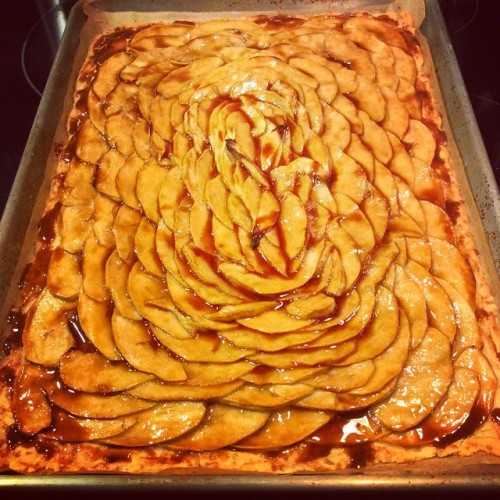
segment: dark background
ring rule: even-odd
[[[33,121],[69,11],[77,0],[0,0],[0,118],[0,216],[4,209]],[[498,55],[499,41],[500,0],[440,0],[440,3],[485,145],[498,182],[500,178],[500,143],[499,136],[500,114],[500,59]]]

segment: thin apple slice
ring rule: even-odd
[[[71,300],[76,300],[82,284],[82,275],[80,267],[80,260],[78,256],[65,251],[60,246],[53,250],[51,257],[47,273],[47,288],[52,294],[62,299]]]
[[[271,335],[254,330],[243,328],[236,328],[219,332],[218,334],[226,339],[236,346],[242,348],[257,350],[265,352],[275,352],[287,348],[302,345],[312,341],[319,337],[322,333],[314,332],[295,332],[281,333],[278,335]]]
[[[63,249],[71,253],[77,253],[81,251],[86,240],[92,229],[91,219],[94,214],[94,203],[85,203],[87,204],[67,206],[62,208],[57,224],[57,231],[61,238],[60,245]]]
[[[157,224],[161,217],[158,199],[163,180],[168,177],[168,169],[164,168],[154,161],[149,160],[137,173],[136,195],[145,214],[153,222]]]
[[[304,379],[302,382],[318,389],[323,389],[327,391],[342,392],[351,391],[366,384],[370,380],[376,369],[375,365],[371,359],[350,365],[329,368],[326,372],[317,374],[310,378]]]
[[[402,141],[410,147],[410,153],[412,157],[418,159],[427,165],[431,164],[434,158],[436,149],[436,139],[431,131],[422,121],[410,119],[408,130]]]
[[[152,378],[152,375],[137,371],[130,368],[126,363],[117,361],[111,361],[98,353],[85,353],[73,350],[62,356],[59,365],[59,376],[66,386],[77,391],[83,391],[89,393],[110,393],[124,391],[131,388]],[[86,376],[92,372],[92,377]]]
[[[356,341],[348,341],[337,345],[330,346],[328,349],[322,348],[309,348],[287,349],[278,352],[270,353],[260,353],[249,356],[249,360],[263,365],[286,369],[301,366],[305,366],[310,367],[319,365],[323,365],[327,366],[341,364],[342,360],[346,359],[356,351]]]
[[[251,363],[244,360],[228,363],[208,363],[184,362],[184,368],[189,379],[184,383],[191,385],[198,386],[210,386],[234,381],[253,370],[256,366]]]
[[[208,408],[206,416],[199,426],[191,432],[175,440],[169,447],[174,449],[198,451],[215,450],[231,445],[254,433],[263,427],[269,418],[269,412],[262,410],[253,410],[233,407],[228,405],[214,404]]]
[[[136,420],[135,416],[127,416],[119,418],[109,419],[93,419],[81,418],[69,415],[62,411],[58,411],[54,419],[50,429],[40,434],[43,438],[52,439],[61,442],[71,442],[94,441],[113,437],[118,435],[135,424]]]
[[[121,259],[126,262],[132,261],[134,257],[135,241],[135,237],[139,224],[141,221],[141,213],[131,208],[124,204],[118,210],[113,222],[113,232],[116,246],[116,250]]]
[[[340,412],[357,412],[370,407],[379,402],[383,401],[394,392],[394,390],[397,384],[397,378],[394,378],[389,382],[379,391],[365,395],[359,395],[348,393],[337,393],[337,406],[336,410]]]
[[[372,376],[362,385],[349,391],[350,395],[368,395],[380,391],[400,374],[411,350],[410,339],[410,329],[408,320],[405,314],[400,311],[400,327],[398,335],[392,344],[384,351],[372,360],[375,370]]]
[[[276,235],[276,231],[270,231],[262,237],[256,232],[252,233],[256,243],[258,242],[258,250],[264,259],[282,276],[288,276],[288,265],[289,261],[281,246],[274,243],[274,236]]]
[[[381,285],[376,292],[376,302],[371,322],[367,325],[366,329],[356,342],[356,351],[338,363],[340,365],[352,364],[369,359],[373,359],[389,347],[396,337],[399,330],[399,316],[396,298],[393,293]]]
[[[209,208],[205,202],[200,202],[196,201],[192,206],[190,216],[190,224],[189,229],[193,243],[198,248],[211,255],[216,256],[217,254],[212,235],[212,215]]]
[[[300,199],[291,192],[287,192],[281,201],[281,211],[279,221],[284,242],[284,249],[288,259],[292,260],[297,256],[304,246],[306,241],[307,216],[304,205]]]
[[[360,207],[372,225],[377,243],[382,241],[387,230],[389,218],[389,203],[376,188],[372,187],[369,189],[370,195],[366,196],[360,204]]]
[[[209,316],[210,319],[226,321],[230,321],[252,317],[256,316],[267,311],[275,309],[280,303],[276,301],[260,301],[253,303],[246,303],[231,305],[223,305],[220,309]]]
[[[169,228],[173,230],[174,224],[174,215],[175,211],[186,194],[186,188],[182,180],[182,172],[180,168],[176,166],[169,170],[162,182],[158,195],[159,210],[162,218]]]
[[[132,134],[132,137],[134,149],[141,158],[146,161],[150,158],[151,154],[150,149],[150,143],[151,139],[150,134],[150,127],[149,122],[139,117],[138,117],[135,122]]]
[[[417,238],[407,237],[405,238],[406,244],[406,249],[407,259],[412,260],[416,262],[426,269],[430,271],[433,266],[432,259],[432,253],[428,238],[424,237]]]
[[[94,221],[93,226],[94,234],[98,244],[111,249],[111,248],[115,246],[115,242],[113,232],[113,224],[115,215],[120,206],[119,204],[107,197],[97,193],[94,202]]]
[[[411,345],[412,349],[419,345],[424,337],[428,327],[427,310],[426,301],[421,289],[410,277],[406,271],[400,266],[396,266],[396,277],[394,287],[394,292],[400,306],[408,319],[411,333]]]
[[[363,124],[363,132],[361,139],[373,152],[374,155],[377,160],[384,165],[388,163],[392,156],[392,148],[389,140],[386,131],[370,118],[363,110],[359,110],[358,115]],[[377,185],[376,176],[375,178],[375,184]]]
[[[37,298],[27,317],[22,336],[26,359],[34,363],[46,366],[55,366],[59,358],[69,350],[75,344],[67,323],[67,313],[75,308],[75,302],[62,300],[51,294],[48,290],[44,289]]]
[[[161,260],[156,250],[156,246],[155,242],[156,238],[156,226],[146,218],[142,218],[137,227],[134,240],[135,251],[138,258],[146,270],[146,271],[155,276],[160,278],[164,277],[165,273]]]
[[[334,298],[322,293],[317,293],[309,297],[297,298],[286,304],[285,309],[288,315],[301,319],[310,320],[308,319],[330,318],[334,313],[336,309],[336,302]]]
[[[217,253],[222,259],[239,262],[244,262],[244,257],[234,224],[230,228],[219,220],[215,216],[212,220],[212,230],[214,245]]]
[[[80,205],[90,203],[94,200],[96,193],[94,186],[95,166],[86,164],[80,161],[75,155],[69,163],[69,168],[64,179],[64,186],[62,200],[63,206],[67,206]]]
[[[113,308],[111,301],[97,301],[91,298],[82,292],[79,297],[77,308],[79,321],[83,331],[86,336],[97,349],[101,353],[110,360],[121,360],[120,356],[116,348],[111,327],[111,315]]]
[[[165,442],[173,439],[189,431],[197,426],[202,420],[205,414],[205,407],[202,403],[188,402],[168,402],[155,405],[152,409],[146,410],[136,415],[136,423],[118,436],[102,440],[105,443],[119,446],[140,447]]]
[[[396,431],[404,431],[419,424],[433,411],[448,389],[453,377],[453,367],[451,361],[451,356],[449,339],[437,329],[431,327],[423,340],[415,350],[411,352],[406,365],[398,381],[398,385],[389,398],[374,407],[372,415],[386,427]]]
[[[325,412],[291,408],[277,411],[271,414],[267,422],[260,430],[248,437],[234,444],[236,448],[255,450],[270,450],[291,445],[304,439],[329,421],[330,415]]]
[[[286,384],[276,384],[264,387],[256,386],[248,383],[226,396],[221,398],[220,402],[246,408],[258,408],[275,409],[287,405],[304,397],[308,394],[312,392],[313,388],[306,384],[297,383],[292,385]]]
[[[208,204],[216,218],[229,229],[233,229],[233,223],[228,208],[228,201],[229,191],[221,175],[207,181],[205,193]]]
[[[144,160],[140,157],[136,155],[131,155],[126,159],[124,164],[118,172],[116,176],[116,188],[120,197],[126,205],[134,209],[138,210],[142,209],[136,193],[136,183],[138,174],[144,165]]]
[[[157,401],[203,401],[216,399],[220,399],[236,390],[245,382],[237,380],[205,386],[201,386],[180,384],[168,384],[160,381],[152,380],[139,385],[127,391],[133,396],[144,400]]]
[[[133,62],[133,57],[127,53],[123,52],[119,52],[106,59],[100,67],[92,86],[94,91],[100,99],[105,99],[108,95],[115,87],[119,80],[119,75],[127,65]]]
[[[83,289],[88,296],[97,301],[106,301],[110,299],[110,294],[105,282],[105,270],[106,262],[112,250],[99,244],[93,234],[90,234],[84,244],[82,260]]]
[[[139,399],[127,394],[105,395],[77,393],[61,388],[55,385],[48,390],[49,397],[52,403],[72,414],[80,417],[101,419],[104,418],[116,418],[137,412],[152,407],[154,402]]]
[[[270,334],[277,334],[300,330],[305,327],[307,327],[314,323],[315,320],[301,319],[290,316],[284,309],[275,309],[265,311],[256,316],[239,319],[236,320],[239,324],[247,328]]]
[[[134,144],[132,136],[134,129],[135,123],[136,122],[123,113],[119,113],[107,117],[105,128],[108,142],[112,148],[112,152],[116,150],[117,154],[124,155],[121,157],[127,157],[135,152]]]
[[[128,278],[133,266],[133,261],[129,263],[123,261],[119,256],[117,251],[114,251],[107,260],[105,274],[106,287],[110,290],[111,296],[115,307],[119,313],[129,319],[136,320],[142,319],[142,317],[133,303],[127,291],[127,286]]]
[[[449,297],[433,276],[424,268],[413,261],[409,261],[405,269],[411,278],[421,289],[425,297],[429,313],[429,325],[435,327],[448,337],[452,343],[457,331],[455,311]]]
[[[143,322],[129,320],[115,313],[112,318],[112,327],[114,339],[118,349],[126,361],[133,367],[140,371],[153,374],[159,378],[166,381],[178,381],[185,380],[187,376],[183,368],[182,363],[177,360],[165,349],[160,346],[146,327]]]
[[[270,367],[261,365],[259,366],[254,366],[253,370],[247,374],[241,376],[241,379],[254,385],[263,386],[270,384],[293,384],[299,382],[317,374],[323,372],[328,368],[324,367],[298,367],[287,369],[277,369]]]
[[[444,210],[435,204],[424,200],[420,200],[421,207],[425,215],[426,221],[427,237],[445,241],[446,241],[453,245],[455,244],[455,232],[453,226],[453,224],[448,215]]]
[[[440,278],[448,283],[456,289],[467,301],[472,308],[475,304],[476,290],[476,283],[470,265],[455,247],[446,241],[433,238],[429,238],[429,242],[432,255],[432,273],[435,277]]]
[[[94,164],[98,163],[100,159],[109,149],[109,147],[104,136],[100,134],[88,118],[78,132],[76,143],[76,155],[84,162]]]
[[[365,171],[356,161],[335,145],[329,145],[330,154],[332,163],[332,167],[335,174],[331,189],[332,193],[342,193],[351,198],[354,202],[359,204],[363,201],[367,188],[367,175]]]
[[[187,361],[194,362],[221,363],[230,363],[238,361],[253,354],[255,351],[236,347],[229,343],[214,332],[199,332],[195,338],[182,339],[176,338],[164,331],[152,326],[152,331],[159,342],[179,357]]]

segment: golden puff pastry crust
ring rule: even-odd
[[[450,164],[447,145],[410,16],[360,14],[295,17],[284,16],[123,26],[96,38],[80,71],[67,128],[68,134],[40,229],[35,258],[24,279],[21,299],[10,315],[11,334],[1,372],[0,467],[23,472],[101,472],[160,473],[198,470],[284,473],[332,471],[355,466],[403,462],[447,455],[500,454],[496,375],[498,371],[496,309],[476,253],[460,191]]]

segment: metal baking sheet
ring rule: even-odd
[[[0,492],[13,488],[62,489],[78,487],[106,490],[132,490],[219,491],[251,490],[255,491],[308,490],[319,491],[417,488],[459,490],[472,487],[483,489],[500,486],[500,466],[482,454],[457,460],[453,467],[439,472],[439,459],[435,459],[392,467],[382,465],[331,473],[287,476],[235,475],[180,475],[162,476],[78,475],[24,476],[13,474],[0,474]],[[64,140],[64,126],[68,103],[64,101],[68,88],[72,88],[78,57],[79,38],[86,21],[82,0],[72,10],[65,33],[46,86],[6,209],[0,224],[0,323],[5,324],[6,316],[18,293],[17,286],[25,266],[31,259],[38,219],[44,208],[55,163],[54,144]],[[482,221],[475,228],[477,243],[496,297],[500,297],[498,274],[500,267],[500,195],[469,100],[437,0],[426,0],[426,17],[421,29],[429,44],[446,110],[445,127],[449,137],[453,134],[460,156],[452,159],[465,166],[464,174],[469,184],[462,179],[464,194],[473,220]],[[115,0],[112,5],[115,11],[130,10],[131,3],[146,11],[153,10],[217,12],[230,10],[275,11],[294,11],[302,3],[298,0],[255,0],[249,5],[243,0],[209,0],[180,4],[171,0],[135,3],[131,0]],[[346,1],[308,0],[323,11],[349,6],[375,6],[383,2],[372,0]]]

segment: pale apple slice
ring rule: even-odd
[[[411,157],[403,145],[398,138],[388,131],[387,135],[391,143],[393,154],[391,160],[386,166],[397,176],[401,179],[409,186],[413,186],[415,179],[415,171]]]
[[[335,411],[338,407],[338,395],[334,392],[318,389],[314,389],[311,393],[307,395],[299,401],[295,402],[295,406],[299,408],[318,410]]]
[[[453,245],[455,244],[455,240],[453,224],[448,215],[444,210],[435,204],[424,200],[420,200],[421,206],[426,218],[427,237],[445,241],[446,241]]]
[[[157,94],[155,90],[155,95],[152,100],[150,106],[149,115],[148,117],[153,129],[164,139],[168,141],[172,139],[174,130],[170,119],[172,106],[175,100],[174,98],[167,99],[161,95]]]
[[[147,217],[153,222],[157,224],[161,217],[158,198],[163,181],[168,176],[168,169],[161,166],[154,161],[149,160],[138,172],[137,175],[136,194],[142,208]]]
[[[432,257],[432,253],[428,238],[423,237],[421,238],[417,238],[405,237],[406,245],[406,249],[407,259],[412,260],[419,264],[426,269],[430,271],[433,266]],[[434,274],[434,271],[431,273]]]
[[[164,277],[165,273],[161,260],[156,250],[156,226],[146,218],[142,218],[138,224],[134,239],[134,247],[138,258],[146,270],[149,273],[160,278]]]
[[[326,371],[327,367],[300,367],[285,369],[278,369],[268,366],[260,365],[255,367],[252,371],[242,376],[241,379],[254,385],[263,386],[270,384],[293,384],[299,382],[319,373]]]
[[[430,166],[434,158],[436,149],[436,140],[432,132],[422,121],[410,119],[408,131],[403,138],[403,142],[410,146],[410,153],[412,157],[417,159]]]
[[[471,269],[470,265],[455,247],[446,241],[440,240],[433,238],[429,238],[429,242],[432,255],[432,273],[435,277],[440,278],[448,283],[456,289],[467,301],[472,308],[474,306],[476,293],[475,279]]]
[[[412,157],[412,161],[414,166],[415,176],[415,180],[413,186],[413,190],[417,198],[421,200],[425,200],[440,207],[444,207],[445,200],[443,184],[437,173],[432,169],[430,165],[416,158]]]
[[[132,136],[134,129],[135,123],[136,122],[123,113],[119,113],[108,117],[106,121],[105,128],[107,140],[113,151],[117,151],[117,154],[123,155],[122,158],[130,155],[135,152],[134,144]]]
[[[337,393],[337,406],[336,410],[340,412],[358,412],[370,407],[375,404],[384,400],[393,393],[397,383],[397,378],[394,378],[379,391],[365,395],[357,395],[349,393]]]
[[[298,318],[307,320],[312,319],[327,318],[332,316],[336,309],[336,302],[334,298],[323,293],[319,293],[309,296],[311,297],[297,298],[286,304],[285,309],[289,315]]]
[[[140,447],[168,441],[173,439],[183,434],[196,427],[202,420],[205,414],[205,404],[194,402],[168,402],[155,405],[152,409],[146,410],[135,415],[136,421],[135,425],[129,428],[119,435],[102,441],[106,443],[119,446]]]
[[[376,188],[371,187],[369,191],[370,194],[364,198],[360,205],[360,207],[370,222],[374,231],[377,242],[381,241],[386,233],[389,219],[389,203]]]
[[[63,207],[57,222],[57,232],[60,236],[60,246],[65,250],[71,253],[77,253],[81,251],[86,240],[92,229],[91,219],[94,214],[94,203],[87,203],[80,205],[75,205]]]
[[[358,286],[375,286],[384,280],[399,252],[398,246],[393,242],[386,244],[379,247],[372,253],[369,264],[365,270]]]
[[[105,283],[105,270],[106,262],[112,250],[99,244],[92,233],[86,240],[83,249],[82,262],[83,284],[83,289],[88,296],[97,301],[106,301],[110,299],[110,294]]]
[[[208,386],[232,382],[240,378],[254,369],[255,365],[247,361],[243,360],[229,363],[208,363],[184,362],[184,368],[188,377],[186,384],[196,386]]]
[[[211,255],[216,256],[217,252],[214,243],[212,233],[212,214],[209,208],[205,202],[200,202],[196,201],[192,206],[190,216],[190,224],[189,229],[193,243],[198,248]],[[232,212],[231,214],[234,220],[235,218]],[[230,198],[231,200],[233,195],[231,193]]]
[[[75,308],[75,302],[62,300],[54,296],[45,288],[36,300],[26,320],[26,324],[22,335],[26,358],[34,363],[47,366],[52,366],[56,364],[58,359],[74,345],[74,341],[68,326],[66,314]]]
[[[186,196],[186,189],[184,184],[182,181],[182,170],[178,167],[173,167],[166,175],[162,182],[158,195],[158,201],[160,213],[163,220],[171,230],[174,226],[174,214],[181,201]]]
[[[267,263],[258,250],[255,244],[259,241],[260,235],[256,238],[255,234],[246,231],[240,227],[237,232],[242,252],[245,258],[245,264],[248,271],[258,273],[256,274],[264,275],[275,272],[271,265]]]
[[[62,411],[58,411],[49,430],[43,432],[40,435],[48,439],[53,439],[59,442],[71,442],[94,441],[112,437],[118,435],[135,424],[137,419],[133,416],[126,416],[118,418],[108,419],[81,418],[69,415]]]
[[[251,215],[244,203],[239,197],[232,193],[230,193],[228,199],[228,210],[231,217],[234,223],[243,228],[244,230],[249,232],[252,231],[253,223]]]
[[[111,361],[98,353],[84,353],[76,350],[72,350],[62,356],[59,365],[59,376],[66,386],[77,391],[83,391],[89,393],[110,393],[124,391],[149,380],[153,377],[152,375],[136,371],[129,367],[126,363],[118,361]],[[91,373],[92,377],[86,376]]]
[[[100,134],[88,118],[78,132],[76,143],[76,155],[84,162],[92,164],[96,164],[105,153],[109,150],[109,146],[104,136]]]
[[[238,361],[253,354],[256,351],[235,347],[214,332],[198,332],[194,338],[182,339],[177,338],[164,331],[152,326],[152,331],[159,342],[179,357],[187,361],[194,362],[219,363],[230,363]]]
[[[244,386],[237,389],[228,395],[221,398],[220,402],[246,408],[258,408],[275,409],[287,405],[304,397],[308,394],[312,392],[313,388],[306,384],[296,383],[292,385],[286,384],[278,384],[262,387],[246,383]]]
[[[82,274],[80,266],[80,260],[78,255],[72,254],[57,246],[52,253],[47,272],[47,288],[52,294],[62,299],[71,300],[76,300],[82,284]]]
[[[334,197],[338,210],[343,216],[340,225],[349,235],[355,242],[357,246],[367,253],[371,251],[375,246],[375,235],[371,223],[363,212],[356,203],[347,196],[341,193],[335,193]]]
[[[347,232],[338,224],[330,224],[327,229],[327,234],[329,239],[333,244],[339,253],[346,279],[345,288],[344,292],[350,290],[360,275],[361,269],[361,261],[359,255],[359,249],[355,242]]]
[[[140,156],[132,155],[126,159],[124,164],[116,175],[116,188],[120,197],[126,205],[134,209],[138,210],[142,209],[136,193],[136,183],[138,174],[144,165],[144,161]]]
[[[148,121],[139,117],[135,121],[134,127],[132,133],[132,137],[134,149],[141,158],[146,161],[150,158],[151,154],[150,147],[151,136],[150,138],[150,126]]]
[[[282,276],[286,277],[289,273],[289,261],[281,246],[275,244],[270,240],[274,240],[275,231],[266,233],[263,237],[254,231],[253,236],[259,252],[262,256],[273,268],[277,272]]]
[[[55,385],[48,390],[49,397],[52,403],[70,413],[79,417],[103,419],[104,418],[114,418],[123,416],[152,407],[154,403],[150,401],[139,399],[127,394],[103,395],[93,394],[77,393],[58,387]]]
[[[213,313],[209,317],[210,319],[226,321],[230,321],[252,317],[256,316],[267,311],[277,308],[281,304],[277,301],[259,301],[257,302],[236,304],[234,305],[222,305],[219,310]]]
[[[371,359],[366,361],[355,363],[351,365],[335,367],[330,368],[325,372],[317,374],[312,377],[304,379],[303,383],[307,384],[314,388],[326,390],[326,391],[341,392],[351,391],[366,384],[370,380],[376,369],[375,365]]]
[[[110,301],[97,301],[89,297],[85,293],[81,293],[79,297],[77,309],[80,324],[85,335],[90,341],[104,356],[110,360],[121,360],[120,356],[116,348],[111,327],[111,320],[110,316],[114,307]]]
[[[237,380],[210,385],[201,386],[180,384],[168,384],[160,381],[152,380],[139,385],[127,391],[133,396],[144,400],[155,401],[203,401],[216,399],[220,399],[236,390],[244,384],[244,381]]]
[[[219,270],[230,282],[243,287],[247,290],[254,291],[263,295],[272,294],[278,294],[292,290],[304,285],[313,277],[323,249],[324,241],[320,241],[313,244],[304,258],[303,264],[294,276],[288,279],[275,277],[271,279],[249,272],[242,265],[231,263],[223,263],[219,265]]]
[[[178,279],[182,281],[175,259],[175,255],[176,251],[175,246],[176,244],[174,231],[167,226],[165,222],[161,219],[156,230],[155,244],[157,253],[164,268]]]
[[[420,287],[425,297],[429,314],[429,325],[434,327],[441,331],[452,343],[455,337],[457,329],[455,311],[449,297],[434,277],[424,268],[413,261],[409,261],[406,266],[405,270],[413,281]]]
[[[284,249],[288,259],[292,260],[297,256],[304,246],[306,241],[307,216],[304,205],[299,197],[290,192],[286,192],[281,202],[281,211],[279,221],[284,242]]]
[[[95,166],[86,164],[80,161],[75,155],[69,163],[69,168],[64,179],[64,186],[62,198],[62,202],[63,206],[83,205],[92,202],[96,195],[96,192],[93,184],[96,169]]]
[[[380,354],[390,346],[397,336],[399,329],[399,316],[397,302],[393,293],[381,285],[376,292],[376,303],[371,322],[367,326],[364,332],[356,341],[356,351],[345,358],[337,364],[341,365],[351,364],[371,359]]]
[[[54,377],[53,372],[49,371],[38,365],[30,363],[25,363],[16,379],[12,389],[12,410],[15,416],[15,421],[18,427],[24,434],[33,435],[50,426],[52,419],[52,408],[44,387],[53,384]]]
[[[386,131],[371,119],[365,112],[360,109],[358,115],[363,124],[363,132],[361,139],[371,150],[378,161],[385,165],[389,162],[392,156],[392,148],[389,140]],[[385,108],[383,112],[385,116]]]
[[[124,358],[130,365],[138,370],[155,375],[159,378],[166,381],[178,381],[185,380],[187,376],[183,368],[182,363],[177,360],[165,349],[156,341],[143,322],[129,320],[119,315],[115,312],[112,318],[112,324],[113,336],[117,347]]]
[[[105,99],[108,95],[115,87],[119,80],[119,75],[124,68],[129,64],[132,63],[134,58],[126,52],[119,52],[106,59],[100,67],[92,86],[94,91],[100,99]]]
[[[306,410],[302,409],[291,408],[277,411],[271,414],[267,422],[260,430],[248,437],[234,444],[236,448],[255,450],[270,450],[291,445],[304,439],[329,421],[330,415],[326,412]]]
[[[259,331],[263,333],[272,334],[277,334],[296,331],[309,326],[314,323],[314,320],[297,318],[291,316],[283,309],[278,309],[268,310],[252,317],[237,319],[237,323],[247,328]]]
[[[372,376],[362,385],[349,391],[349,394],[363,396],[372,394],[380,391],[398,376],[399,376],[408,357],[411,347],[410,329],[408,320],[405,314],[400,311],[400,327],[398,335],[392,344],[384,351],[372,360],[375,370]]]
[[[228,201],[229,191],[221,175],[219,175],[209,180],[206,185],[205,194],[208,204],[216,218],[229,229],[232,230],[234,224],[231,218],[228,208]]]
[[[383,164],[377,159],[374,162],[374,173],[373,184],[380,192],[389,204],[391,215],[398,214],[400,211],[397,186],[392,172]]]
[[[216,251],[222,259],[239,262],[244,262],[244,257],[234,224],[230,228],[219,220],[215,216],[212,220],[212,228],[213,240]]]
[[[214,404],[208,408],[206,416],[199,426],[191,432],[175,440],[169,447],[174,449],[198,451],[215,450],[231,445],[254,433],[264,426],[269,417],[269,412],[262,410],[253,410],[234,407],[228,405]]]
[[[473,370],[457,366],[454,371],[454,376],[446,394],[431,414],[421,425],[414,429],[410,429],[404,433],[395,433],[388,436],[384,440],[400,445],[411,446],[425,444],[430,442],[445,443],[448,437],[453,438],[453,434],[459,430],[466,422],[470,418],[480,390],[480,386],[477,375]]]
[[[363,201],[367,188],[367,175],[364,169],[350,156],[335,145],[329,145],[330,155],[332,164],[332,168],[335,174],[333,183],[331,185],[331,189],[332,193],[342,193],[351,198],[355,203],[359,204]]]
[[[121,315],[129,319],[138,320],[142,318],[127,292],[127,284],[129,275],[133,265],[133,261],[128,263],[122,260],[115,250],[107,260],[105,274],[106,287],[110,290],[111,296],[115,307]]]
[[[385,117],[381,125],[382,125],[385,130],[394,134],[400,140],[404,137],[408,130],[409,124],[409,113],[405,106],[401,103],[393,89],[390,89],[382,85],[380,88],[387,105]]]
[[[376,313],[376,297],[375,288],[367,286],[363,286],[358,289],[360,299],[359,306],[356,311],[343,321],[331,321],[328,328],[323,328],[323,322],[319,323],[321,335],[317,339],[313,340],[307,344],[311,347],[323,347],[337,344],[355,338],[363,332]],[[310,328],[310,330],[316,327],[315,325]]]
[[[141,222],[141,213],[123,204],[116,213],[113,223],[113,232],[116,246],[116,250],[119,256],[123,261],[128,262],[134,259],[135,239],[136,232],[140,222]]]
[[[348,321],[350,321],[358,311],[361,303],[361,299],[360,295],[356,289],[354,289],[345,296],[337,300],[337,308],[334,314],[330,319],[326,319],[303,330],[304,332],[311,331],[320,331],[328,329],[335,326],[342,325]]]
[[[120,206],[119,204],[107,197],[97,193],[97,194],[94,200],[94,221],[93,226],[94,234],[98,244],[111,249],[111,248],[115,246],[115,242],[113,232],[113,224],[115,215]]]
[[[103,104],[104,104],[94,91],[93,89],[89,89],[87,97],[87,108],[89,117],[93,124],[99,132],[103,135],[105,134],[105,127],[106,117]]]
[[[327,349],[323,348],[309,348],[287,349],[276,352],[266,353],[260,353],[248,356],[248,360],[261,364],[277,368],[283,368],[287,369],[299,366],[313,367],[319,365],[329,366],[334,365],[341,364],[342,360],[346,359],[356,351],[356,341],[347,341],[340,344],[331,346]]]
[[[327,279],[324,289],[326,294],[336,297],[342,297],[346,292],[346,286],[347,280],[340,255],[337,249],[333,248],[329,257],[328,262],[329,266],[324,266],[326,267],[325,271],[329,271],[329,273],[325,272],[323,274]]]
[[[133,83],[119,81],[117,84],[107,97],[103,106],[106,117],[110,118],[118,116],[121,114],[130,120],[135,120],[137,113],[137,108],[136,101],[138,90],[139,92],[138,86]]]
[[[317,332],[293,332],[281,333],[278,335],[271,335],[246,328],[235,328],[218,333],[220,336],[228,340],[234,345],[238,347],[266,352],[275,352],[287,348],[306,344],[318,338],[322,334]]]
[[[455,287],[451,285],[447,282],[438,278],[437,281],[443,288],[450,298],[454,309],[457,321],[457,335],[453,345],[453,358],[456,359],[466,348],[471,347],[481,348],[483,344],[478,324],[474,310],[466,299],[457,291]]]
[[[403,211],[411,217],[422,230],[424,232],[426,232],[426,221],[425,214],[419,201],[415,196],[411,189],[401,180],[394,176],[394,181],[397,187],[398,194],[397,196],[399,204]]]
[[[419,285],[413,281],[405,270],[400,266],[396,266],[396,277],[394,285],[394,293],[400,306],[408,319],[411,333],[411,345],[412,349],[419,345],[424,337],[428,327],[427,308],[425,297]]]
[[[209,285],[212,285],[216,287],[222,292],[229,296],[236,297],[241,300],[250,301],[252,296],[245,294],[238,288],[233,286],[221,277],[216,268],[213,259],[203,251],[189,244],[183,247],[183,254],[186,259],[190,269],[200,280]]]
[[[450,386],[453,376],[449,339],[437,329],[431,327],[423,340],[415,350],[411,352],[405,367],[398,381],[398,385],[390,397],[373,408],[372,415],[386,427],[396,431],[404,431],[422,422],[435,408]]]

